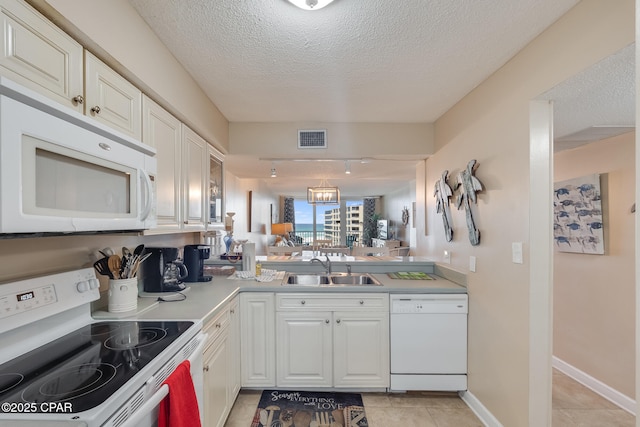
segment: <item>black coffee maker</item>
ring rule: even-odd
[[[184,248],[184,261],[188,271],[188,275],[185,281],[188,282],[200,282],[211,281],[212,277],[203,275],[204,260],[210,258],[210,247],[205,245],[186,245]]]
[[[188,270],[181,260],[178,259],[179,255],[179,248],[173,247],[145,247],[143,254],[150,253],[151,255],[141,265],[141,272],[144,292],[150,293],[173,292],[178,292],[187,288],[182,282],[188,275]]]

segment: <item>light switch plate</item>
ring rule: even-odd
[[[518,264],[523,264],[523,251],[522,242],[513,242],[512,245],[512,262]]]
[[[476,272],[476,257],[474,256],[470,256],[469,259],[469,270],[472,272]]]
[[[449,264],[451,263],[451,255],[450,251],[446,250],[444,250],[443,257],[443,262]]]

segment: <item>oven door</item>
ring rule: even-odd
[[[165,383],[157,389],[157,384],[161,384],[170,374],[161,369],[147,381],[144,387],[148,390],[158,389],[127,419],[122,423],[122,417],[125,412],[120,411],[105,424],[105,427],[156,427],[158,418],[159,404],[169,393],[169,388]],[[190,363],[191,374],[198,401],[198,406],[200,414],[200,419],[203,420],[203,353],[208,334],[204,333],[200,333],[193,340],[198,342],[188,359]],[[174,365],[178,365],[183,362],[181,360]],[[160,379],[161,376],[165,377]]]

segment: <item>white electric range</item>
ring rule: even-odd
[[[191,361],[191,373],[199,400],[202,395],[202,348],[206,338],[201,332],[202,326],[200,321],[134,320],[95,321],[91,316],[91,302],[99,298],[99,284],[92,267],[68,272],[0,284],[0,405],[0,424],[7,427],[48,426],[95,427],[149,427],[157,425],[157,406],[168,392],[168,386],[162,383],[185,359]]]

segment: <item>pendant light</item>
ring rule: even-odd
[[[319,186],[307,188],[307,203],[315,205],[340,205],[340,192],[338,188],[334,186],[330,186],[327,181],[323,179]]]

